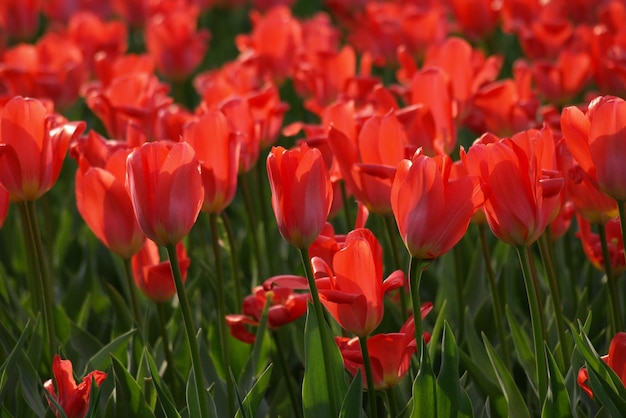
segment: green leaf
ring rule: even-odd
[[[160,376],[157,370],[154,360],[147,349],[148,348],[144,348],[144,357],[153,380],[157,394],[157,399],[160,404],[163,411],[168,418],[180,418],[180,414],[178,412],[169,392],[166,387],[164,387]]]
[[[305,418],[310,418],[337,416],[338,411],[333,411],[329,398],[326,373],[330,373],[335,386],[337,399],[343,399],[347,390],[344,375],[344,367],[342,357],[336,344],[330,337],[330,332],[325,322],[322,324],[324,333],[318,323],[313,306],[309,303],[305,329],[305,372],[302,387],[303,410]],[[325,370],[321,338],[326,338],[329,351],[331,370]]]
[[[240,391],[247,392],[253,383],[261,357],[263,349],[268,347],[270,343],[269,338],[266,338],[267,320],[267,316],[271,303],[271,299],[269,296],[266,301],[260,321],[256,331],[255,340],[252,348],[252,352],[238,380],[238,387]],[[263,362],[262,367],[266,367],[268,360],[267,356],[265,356],[265,362]]]
[[[26,324],[24,330],[7,358],[0,368],[0,402],[3,398],[8,380],[8,374],[15,370],[17,360],[23,352],[22,350],[26,342],[30,337],[31,332],[33,328],[36,328],[39,316],[34,321],[34,323],[29,320]]]
[[[363,384],[362,380],[361,369],[359,368],[352,382],[349,387],[345,397],[343,400],[339,416],[339,418],[360,418],[363,413],[362,405],[363,403]]]
[[[483,337],[483,341],[486,348],[491,363],[500,384],[503,394],[507,401],[508,412],[508,416],[512,418],[529,418],[530,414],[523,398],[518,388],[509,371],[497,354],[494,348],[484,334]]]
[[[136,329],[132,329],[120,335],[103,347],[89,359],[82,374],[85,375],[91,370],[106,370],[109,366],[110,359],[113,358],[110,354],[127,342],[136,331]]]
[[[528,335],[517,322],[507,306],[506,309],[506,314],[511,332],[512,337],[516,354],[521,365],[532,386],[534,393],[538,395],[536,369],[535,360],[535,356],[531,347],[531,342]]]
[[[236,418],[243,418],[242,409],[243,407],[246,411],[250,411],[252,412],[251,416],[254,416],[260,404],[269,385],[270,381],[272,365],[270,364],[262,374],[261,374],[256,382],[243,400],[242,405],[236,414]]]
[[[570,399],[564,381],[563,377],[549,348],[545,345],[544,347],[547,360],[548,370],[548,389],[542,410],[542,418],[565,418],[573,416],[570,407]]]
[[[443,300],[439,308],[439,311],[434,325],[432,331],[431,336],[431,340],[428,345],[430,359],[435,359],[438,349],[438,343],[440,340],[446,314],[447,300]]]
[[[430,358],[425,342],[422,337],[420,344],[420,366],[416,377],[413,383],[413,408],[411,414],[411,418],[430,417],[436,417],[437,411],[436,381],[431,367]]]
[[[133,328],[134,324],[133,314],[131,312],[128,304],[122,296],[112,285],[105,281],[103,281],[105,290],[106,290],[114,309],[117,314],[117,318],[120,322],[120,329],[129,329]]]
[[[48,391],[44,389],[43,392],[48,402],[50,402],[53,406],[56,411],[59,418],[68,418],[65,412],[61,406],[58,402]]]
[[[437,394],[437,410],[438,416],[447,417],[447,416],[462,417],[468,417],[472,415],[471,405],[467,396],[459,381],[459,354],[454,335],[446,321],[444,325],[442,344],[442,361],[440,371],[437,380],[438,391]]]
[[[142,393],[139,385],[122,364],[116,357],[111,356],[111,360],[115,379],[115,391],[116,395],[115,410],[117,416],[130,416],[140,418],[149,418],[154,417],[154,413],[148,406]]]
[[[187,406],[188,413],[189,417],[202,417],[201,412],[200,403],[196,387],[194,370],[191,366],[188,378],[186,390]]]

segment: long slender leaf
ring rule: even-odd
[[[416,377],[413,384],[413,408],[411,412],[411,418],[430,417],[435,417],[437,413],[437,385],[430,361],[430,357],[423,338],[420,344],[420,366]]]
[[[545,345],[544,347],[547,360],[549,381],[548,382],[548,392],[546,396],[542,410],[542,418],[565,418],[573,416],[570,407],[570,399],[564,381],[563,377],[549,348]]]
[[[171,394],[169,394],[166,387],[164,387],[160,376],[157,370],[154,360],[147,349],[144,347],[144,356],[158,395],[158,400],[166,416],[173,418],[180,418],[180,414],[178,412],[174,403],[171,398]]]
[[[259,377],[256,382],[243,400],[241,408],[236,412],[236,418],[243,418],[242,409],[253,412],[251,416],[255,414],[263,398],[269,384],[271,375],[272,366],[271,363]]]
[[[445,321],[442,342],[442,361],[440,371],[437,378],[437,384],[438,388],[437,397],[437,406],[438,416],[470,417],[472,413],[469,399],[460,384],[459,377],[459,354],[458,349],[454,335],[448,323]]]
[[[361,371],[359,368],[352,382],[349,387],[345,397],[342,402],[342,406],[340,411],[339,418],[360,418],[363,413],[362,405],[363,399],[363,385]]]
[[[111,360],[115,379],[115,385],[116,397],[115,410],[117,416],[131,416],[139,418],[150,418],[154,417],[154,413],[149,407],[146,402],[141,389],[138,384],[128,371],[116,357],[111,356]]]

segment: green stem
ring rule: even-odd
[[[287,386],[289,396],[292,406],[295,418],[302,418],[303,414],[300,399],[302,399],[298,396],[299,390],[295,387],[293,379],[289,371],[286,358],[278,333],[272,330],[272,334],[274,341],[280,366]]]
[[[452,249],[453,253],[455,265],[456,284],[457,296],[458,320],[458,325],[459,333],[458,340],[461,341],[463,340],[464,321],[464,312],[465,308],[464,295],[464,280],[462,274],[463,271],[460,250],[458,244]]]
[[[561,357],[560,365],[565,373],[569,368],[569,353],[565,352],[568,347],[565,330],[565,323],[563,311],[563,307],[560,295],[559,283],[559,279],[554,268],[554,261],[549,228],[547,228],[545,233],[540,237],[539,242],[540,252],[549,282],[550,290],[555,312],[556,322],[559,339],[559,351],[557,354],[557,361]]]
[[[359,340],[362,354],[368,388],[368,395],[370,414],[370,418],[377,418],[377,411],[376,390],[375,390],[372,372],[371,365],[367,343],[367,336],[365,337],[359,337]]]
[[[53,295],[51,278],[49,269],[46,258],[45,251],[42,241],[35,211],[34,202],[23,202],[27,214],[27,218],[29,223],[30,237],[33,241],[32,246],[35,256],[34,260],[36,267],[39,271],[35,276],[40,278],[39,285],[43,309],[48,338],[49,356],[52,357],[57,350],[57,344],[53,304]]]
[[[266,259],[268,263],[269,273],[270,277],[274,271],[273,267],[274,263],[277,259],[273,253],[274,247],[269,243],[271,243],[269,226],[271,221],[268,213],[265,196],[265,183],[261,180],[268,177],[265,171],[265,164],[261,164],[257,163],[256,166],[257,170],[256,175],[256,188],[259,198],[258,206],[260,209],[263,232],[265,240],[264,244]]]
[[[249,188],[245,176],[241,175],[239,179],[239,183],[243,194],[246,211],[248,218],[250,230],[249,230],[252,241],[252,247],[254,254],[257,270],[257,276],[265,277],[262,270],[262,264],[257,231],[257,223],[256,218],[254,215],[254,206]],[[253,279],[252,287],[256,286],[256,280]]]
[[[128,285],[130,299],[136,321],[138,325],[140,333],[143,333],[143,323],[141,311],[136,289],[132,267],[130,258],[124,258],[125,275],[127,280],[127,287]]]
[[[170,347],[169,337],[167,331],[167,322],[165,310],[165,304],[163,303],[155,302],[158,318],[159,327],[161,335],[164,352],[167,365],[165,373],[167,373],[172,385],[173,392],[178,394],[178,380],[176,377],[174,359]]]
[[[27,260],[32,260],[33,262],[27,262],[27,279],[33,313],[35,315],[42,310],[41,301],[42,303],[42,297],[38,278],[39,272],[39,267],[37,266],[36,251],[34,244],[34,239],[29,216],[25,203],[18,205],[20,216],[20,220],[23,234]]]
[[[563,247],[569,279],[569,283],[566,283],[566,287],[569,288],[570,292],[569,297],[572,303],[572,317],[573,313],[577,312],[578,307],[577,284],[576,280],[575,269],[573,265],[574,258],[572,248],[572,234],[570,229],[566,233],[565,239],[561,240]]]
[[[224,224],[229,243],[232,274],[234,285],[234,290],[236,301],[236,306],[240,307],[243,301],[243,297],[241,291],[242,287],[239,272],[239,263],[237,251],[237,244],[230,220],[226,212],[222,212],[220,216]]]
[[[395,385],[394,387],[388,388],[385,392],[386,395],[389,412],[389,417],[394,418],[398,416],[398,414],[396,404]]]
[[[504,313],[498,289],[494,270],[492,265],[490,251],[486,234],[486,226],[482,223],[479,227],[479,233],[484,260],[487,273],[488,281],[492,297],[492,307],[497,330],[501,345],[504,361],[509,364],[511,357],[506,336],[504,324]]]
[[[226,370],[226,377],[228,398],[230,415],[234,415],[234,388],[235,382],[232,381],[232,372],[230,354],[230,349],[228,341],[228,334],[224,322],[226,314],[225,300],[227,296],[224,290],[224,280],[222,268],[217,219],[217,214],[209,214],[213,251],[214,253],[215,267],[217,275],[217,295],[218,319],[217,323],[219,332],[221,349],[224,363]]]
[[[312,271],[308,249],[301,247],[300,252],[301,259],[309,286],[313,302],[314,309],[320,332],[320,337],[323,354],[326,380],[331,410],[333,412],[332,416],[336,416],[339,411],[339,405],[337,399],[337,389],[334,380],[331,376],[332,365],[330,360],[330,352],[329,342],[332,337],[326,335],[328,331],[321,302],[319,296],[314,276]]]
[[[415,338],[417,345],[423,337],[423,328],[421,316],[421,302],[419,293],[419,289],[422,275],[423,272],[432,260],[422,260],[412,256],[409,263],[409,280],[412,304],[415,328]]]
[[[395,223],[394,219],[392,215],[385,215],[384,218],[387,233],[390,243],[396,269],[401,269],[402,264],[398,247],[396,239],[395,228]],[[403,323],[407,321],[408,315],[407,298],[404,286],[401,286],[399,289],[400,300],[401,306],[401,315]]]
[[[523,275],[529,306],[533,335],[535,356],[536,374],[538,385],[538,390],[540,405],[543,405],[547,392],[547,368],[546,359],[544,353],[544,345],[546,338],[545,327],[543,321],[543,317],[538,297],[538,283],[535,276],[532,271],[530,255],[527,247],[519,246],[517,250]]]
[[[345,220],[347,224],[347,230],[351,230],[354,226],[354,220],[352,216],[351,210],[349,206],[347,190],[346,189],[345,182],[341,180],[340,185],[340,189],[343,202]]]
[[[613,335],[622,329],[621,314],[619,304],[619,299],[618,286],[614,275],[612,271],[611,259],[608,247],[605,225],[601,223],[598,227],[599,236],[601,244],[603,259],[607,281],[609,297],[608,297],[611,313],[610,319],[612,331],[610,335]]]
[[[171,244],[166,246],[172,272],[177,293],[179,300],[188,346],[190,352],[197,394],[199,400],[202,418],[209,416],[209,408],[208,404],[199,352],[198,344],[196,338],[196,327],[194,326],[190,306],[182,279],[182,276],[176,250],[176,244]]]

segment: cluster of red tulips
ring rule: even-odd
[[[319,1],[113,0],[8,0],[0,3],[0,407],[2,417],[158,417],[343,416],[347,417],[622,416],[626,410],[626,298],[620,276],[626,268],[626,99],[626,33],[624,0],[333,0]]]

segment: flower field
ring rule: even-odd
[[[370,417],[626,417],[626,298],[624,285],[626,220],[626,2],[619,0],[111,0],[7,0],[0,3],[0,417]]]

